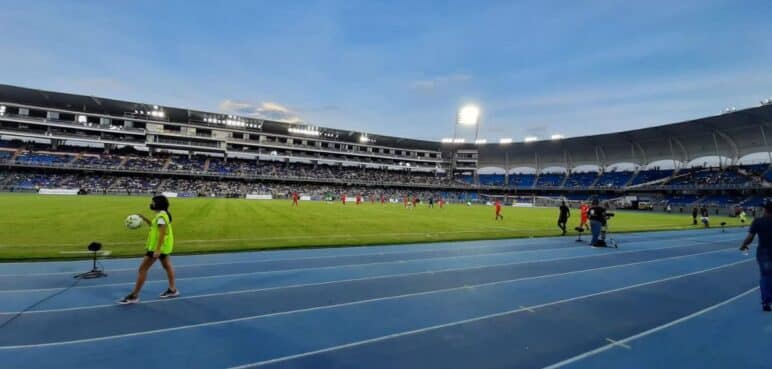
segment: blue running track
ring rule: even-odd
[[[5,368],[406,368],[651,368],[655,367],[704,368],[771,368],[772,362],[767,349],[772,341],[772,314],[761,312],[757,286],[758,274],[754,257],[737,252],[743,229],[619,234],[620,249],[595,249],[565,238],[525,239],[185,256],[173,256],[182,297],[164,301],[157,296],[167,287],[162,267],[155,265],[138,305],[120,306],[114,302],[131,291],[140,259],[103,260],[108,278],[74,282],[72,275],[89,267],[86,262],[0,263],[0,367]]]

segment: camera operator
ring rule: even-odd
[[[598,243],[601,231],[606,222],[606,209],[600,205],[598,199],[593,199],[591,204],[592,206],[589,211],[590,226],[592,234],[591,245],[595,246]]]

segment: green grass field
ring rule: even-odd
[[[283,248],[404,243],[520,237],[555,236],[560,233],[556,225],[557,209],[504,208],[505,221],[494,221],[493,207],[452,205],[442,209],[423,206],[413,210],[404,209],[401,204],[380,205],[367,203],[362,205],[316,202],[301,202],[299,209],[291,207],[290,201],[253,201],[240,199],[170,199],[176,241],[175,254]],[[150,217],[149,197],[113,197],[93,196],[83,197],[0,194],[0,260],[73,257],[60,252],[85,250],[85,246],[92,240],[101,241],[113,256],[137,256],[142,254],[147,228],[127,230],[122,222],[127,215],[140,212]],[[693,228],[690,215],[671,215],[642,212],[619,212],[610,225],[614,232],[623,232]],[[730,225],[738,224],[738,219],[715,217],[711,220],[715,224],[725,221]],[[579,224],[578,212],[568,221],[571,228]]]

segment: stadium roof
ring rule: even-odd
[[[158,105],[154,104],[131,102],[91,96],[41,90],[0,84],[0,103],[11,103],[80,112],[87,114],[96,114],[122,117],[137,110],[147,111]],[[382,146],[423,150],[438,150],[437,142],[367,133],[369,138],[377,145]],[[182,123],[195,122],[195,124],[206,124],[202,119],[206,116],[227,116],[227,114],[208,112],[163,106],[159,106],[164,110],[166,119],[171,122]],[[260,132],[288,135],[288,127],[297,127],[298,123],[288,123],[248,117],[241,117],[261,123]],[[330,133],[337,141],[359,143],[359,137],[362,132],[342,130],[333,128],[318,127],[326,132]],[[220,124],[218,127],[226,128]]]
[[[748,154],[770,151],[766,136],[772,135],[772,106],[766,105],[725,114],[677,123],[621,132],[556,140],[550,140],[525,143],[479,145],[481,167],[494,166],[509,169],[519,167],[529,167],[542,168],[557,166],[571,168],[581,165],[596,165],[605,166],[617,163],[633,163],[643,165],[661,160],[676,160],[684,163],[704,156],[721,156],[736,160]]]
[[[685,163],[704,156],[722,156],[735,160],[749,154],[770,151],[767,136],[772,134],[772,104],[720,115],[642,129],[598,135],[523,143],[500,144],[496,143],[458,145],[381,135],[368,134],[378,145],[410,149],[441,150],[448,152],[458,147],[479,150],[479,167],[499,167],[505,169],[524,167],[544,168],[554,166],[571,168],[581,165],[593,165],[606,166],[618,163],[633,163],[643,165],[662,160],[676,160]],[[134,111],[151,109],[154,105],[81,95],[45,91],[0,84],[0,102],[45,107],[94,114],[122,116]],[[224,115],[162,106],[168,120],[172,122],[202,124],[204,115]],[[287,134],[287,129],[297,124],[250,118],[261,122],[261,132]],[[361,132],[342,130],[331,128],[321,128],[326,132],[332,133],[336,140],[358,143]]]

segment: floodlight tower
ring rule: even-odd
[[[461,146],[465,143],[464,139],[459,137],[459,126],[464,127],[473,127],[475,131],[473,143],[478,144],[482,142],[478,137],[479,133],[479,127],[480,109],[477,105],[463,105],[457,112],[456,121],[454,125],[454,133],[451,141],[450,139],[452,151],[451,149],[452,160],[449,175],[452,176],[458,166],[457,164],[459,156],[462,154],[467,154],[475,159],[473,159],[476,175],[477,150],[469,150],[469,152],[462,152]],[[465,161],[470,161],[470,159],[466,157]]]
[[[469,127],[470,126],[474,126],[475,130],[475,135],[474,140],[477,141],[479,132],[479,125],[480,109],[475,105],[465,105],[458,111],[457,116],[456,123],[454,127],[454,140],[457,139],[458,125]]]

